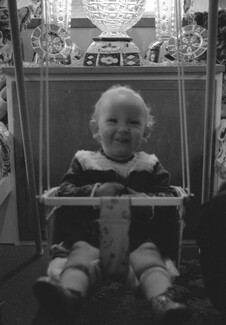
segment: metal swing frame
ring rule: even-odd
[[[20,119],[25,157],[26,169],[29,186],[30,201],[32,206],[33,216],[35,228],[35,237],[36,251],[38,255],[42,255],[43,253],[40,223],[37,198],[32,147],[29,124],[24,77],[20,39],[16,0],[9,0],[8,4],[12,37],[14,60]],[[208,33],[207,66],[207,77],[206,86],[205,109],[204,134],[203,180],[202,193],[202,202],[208,200],[209,196],[209,186],[211,171],[211,138],[213,127],[212,119],[213,115],[215,85],[214,80],[215,72],[216,50],[218,0],[209,2]],[[180,236],[179,255],[181,251],[183,226],[183,220],[185,203],[190,197],[190,191],[189,170],[188,163],[185,167],[185,162],[188,162],[187,136],[185,102],[183,95],[180,99],[180,107],[184,108],[180,114],[181,120],[182,160],[183,178],[185,183],[185,173],[187,176],[187,188],[180,197],[172,198],[137,198],[135,197],[131,199],[132,205],[141,206],[178,206],[182,212],[180,217],[182,230]],[[96,198],[60,198],[54,197],[54,189],[50,189],[40,196],[40,201],[47,206],[72,205],[96,205],[100,204],[100,199]],[[178,68],[179,89],[183,88],[183,65],[181,73],[179,64],[178,64]],[[179,256],[178,261],[181,261]]]
[[[184,218],[186,214],[186,206],[188,201],[190,197],[185,190],[181,187],[177,186],[173,186],[179,196],[175,197],[129,197],[131,207],[146,207],[167,206],[171,207],[173,206],[177,208],[178,220],[177,218],[178,226],[177,249],[174,264],[179,268],[181,263],[182,241],[183,236],[184,222]],[[48,251],[50,251],[51,246],[52,230],[52,223],[54,220],[54,214],[55,208],[63,206],[90,206],[97,207],[101,208],[102,198],[100,197],[57,197],[57,193],[58,187],[49,189],[42,195],[41,200],[45,206],[49,208],[45,210],[46,214],[47,234]],[[124,197],[117,197],[117,200],[128,200],[128,198]]]

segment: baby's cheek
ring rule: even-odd
[[[143,137],[141,134],[137,134],[134,138],[134,144],[137,146],[135,147],[139,147],[142,143]]]

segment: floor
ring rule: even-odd
[[[9,245],[0,245],[0,321],[0,325],[47,325],[47,323],[43,324],[43,321],[37,321],[38,304],[32,292],[32,286],[37,278],[45,274],[48,262],[48,256],[46,247],[44,247],[44,256],[37,256],[34,245],[17,246]],[[198,254],[198,248],[193,246],[183,247],[183,253],[186,254],[186,258],[197,258]],[[219,324],[220,323],[215,323],[211,325]],[[110,324],[116,325],[114,322]],[[36,320],[34,324],[34,319]]]
[[[0,310],[1,314],[0,325],[30,325],[38,308],[38,304],[32,292],[32,285],[38,277],[45,274],[48,259],[46,251],[43,256],[37,256],[36,253],[35,246],[32,245],[26,246],[0,245]]]

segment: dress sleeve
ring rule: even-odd
[[[150,196],[169,197],[174,197],[178,196],[177,192],[174,187],[170,185],[170,175],[168,171],[164,168],[162,164],[158,161],[154,167],[153,172],[151,176],[152,180],[151,182],[152,186],[150,193],[146,193]]]
[[[70,168],[64,176],[59,186],[58,192],[58,196],[76,197],[77,195],[78,197],[85,196],[91,196],[95,184],[89,184],[87,179],[85,179],[84,174],[84,172],[80,164],[76,158],[73,158]]]

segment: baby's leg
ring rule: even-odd
[[[178,324],[182,325],[189,317],[190,313],[185,305],[174,301],[170,291],[171,283],[171,277],[165,266],[165,264],[157,247],[152,243],[145,243],[130,254],[130,263],[140,283],[141,289],[145,297],[150,303],[150,307],[152,311],[155,322],[155,324],[161,325],[172,324]]]
[[[48,270],[49,274],[51,270],[51,277],[40,277],[35,283],[33,288],[36,296],[41,306],[45,308],[57,321],[64,325],[69,324],[71,325],[80,314],[85,297],[90,286],[95,283],[100,276],[99,267],[99,250],[85,242],[80,241],[73,245],[72,249],[65,261],[65,257],[55,257],[50,263]]]
[[[136,275],[139,280],[141,289],[147,299],[149,300],[154,297],[163,293],[171,286],[171,279],[169,274],[165,266],[165,264],[157,247],[152,243],[144,243],[137,249],[131,253],[130,258],[130,262],[133,269]]]
[[[69,249],[66,248],[63,241],[62,243],[52,245],[50,252],[51,258],[51,260],[48,266],[47,270],[47,274],[50,280],[52,280],[56,282],[59,282],[60,280],[60,276],[63,270],[69,254]]]
[[[47,270],[47,274],[51,280],[59,282],[60,280],[61,274],[64,268],[67,261],[67,258],[65,257],[55,257],[55,258],[51,260],[48,266]]]
[[[81,296],[85,297],[90,286],[95,285],[98,280],[100,280],[99,259],[99,250],[86,242],[80,241],[73,245],[72,249],[64,266],[63,272],[61,274],[60,280],[60,284],[66,289],[74,290],[81,293]]]

